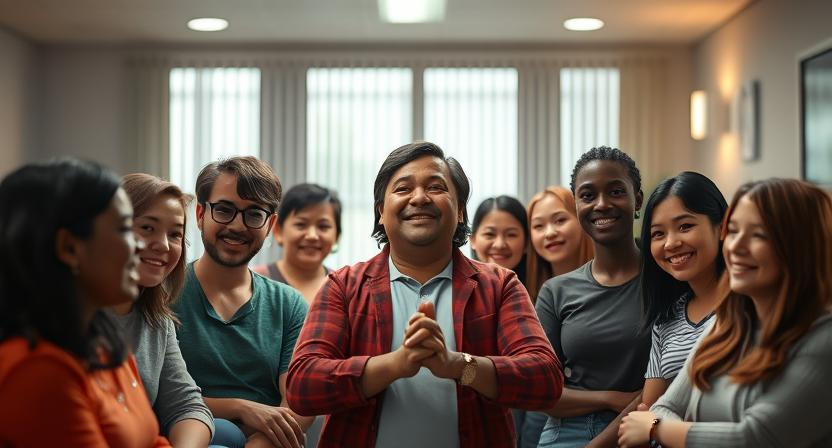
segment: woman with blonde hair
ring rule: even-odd
[[[582,229],[577,217],[575,200],[571,190],[558,186],[551,186],[536,194],[530,201],[527,210],[530,233],[526,271],[527,279],[526,284],[532,301],[536,300],[539,291],[544,282],[557,275],[570,272],[592,259],[594,255],[592,240]]]
[[[772,179],[743,185],[734,196],[723,226],[724,243],[723,248],[731,291],[716,309],[716,324],[700,343],[664,395],[647,411],[633,412],[623,419],[619,429],[619,446],[632,447],[648,443],[652,446],[677,447],[827,447],[832,445],[832,427],[827,423],[832,412],[832,390],[828,383],[832,373],[832,231],[832,199],[822,189],[802,181],[789,179]]]

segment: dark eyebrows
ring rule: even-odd
[[[684,220],[684,219],[693,218],[695,219],[695,215],[691,213],[685,213],[672,218],[672,222],[676,222]]]

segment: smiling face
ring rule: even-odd
[[[749,296],[756,302],[761,301],[773,301],[779,291],[779,287],[783,279],[784,268],[778,259],[766,228],[761,218],[758,208],[748,196],[740,198],[731,214],[728,224],[723,250],[726,262],[731,290],[737,293]]]
[[[335,214],[332,204],[328,202],[316,203],[291,213],[284,221],[282,226],[275,225],[275,240],[284,248],[283,256],[290,264],[312,271],[320,268],[324,260],[332,250],[333,245],[337,242],[337,232],[335,222]]]
[[[719,225],[713,225],[707,216],[689,211],[679,197],[670,195],[655,207],[650,225],[650,251],[658,266],[677,280],[687,282],[710,278],[716,275],[717,256],[722,256],[719,252]]]
[[[257,253],[261,248],[273,223],[274,215],[269,218],[265,225],[257,229],[250,228],[244,225],[242,213],[238,213],[231,222],[224,224],[217,223],[212,217],[211,206],[207,204],[197,204],[197,224],[202,233],[202,239],[206,252],[213,261],[222,266],[231,267],[245,266]],[[237,178],[235,174],[223,173],[217,177],[207,201],[209,203],[219,202],[228,207],[232,207],[242,210],[253,208],[268,210],[267,205],[243,199],[237,194]]]
[[[442,159],[432,156],[423,156],[412,161],[399,168],[393,175],[385,190],[384,201],[381,208],[379,223],[383,226],[392,247],[451,247],[457,224],[463,221],[463,212],[458,205],[455,190],[447,164]]]
[[[92,236],[85,240],[78,240],[77,258],[78,284],[88,309],[92,309],[129,303],[137,297],[139,275],[137,271],[138,259],[136,255],[136,243],[132,230],[132,207],[125,191],[119,188],[105,211],[94,219]]]
[[[635,191],[626,167],[620,163],[608,160],[593,160],[585,165],[577,174],[575,184],[575,194],[578,218],[583,229],[597,245],[614,245],[626,240],[633,241],[633,213],[641,208],[643,193]]]
[[[569,264],[578,255],[582,234],[582,230],[576,217],[567,210],[563,202],[553,194],[547,194],[535,204],[531,212],[530,223],[531,230],[530,234],[532,246],[537,254],[554,266],[565,263]]]
[[[526,244],[524,230],[521,223],[508,212],[495,209],[486,214],[483,218],[477,230],[471,237],[471,246],[481,261],[497,264],[508,269],[516,269],[525,251]]]
[[[140,262],[138,270],[140,277],[139,284],[144,287],[154,287],[159,285],[175,268],[183,253],[185,212],[180,200],[173,196],[166,194],[157,196],[144,213],[134,218],[133,229],[136,236],[144,242],[144,248],[138,252]]]

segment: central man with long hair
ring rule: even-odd
[[[375,226],[372,234],[385,249],[370,260],[334,272],[311,305],[307,321],[299,337],[287,380],[287,399],[292,409],[303,415],[329,414],[318,447],[512,446],[516,441],[509,408],[548,409],[559,399],[563,381],[560,366],[536,316],[528,294],[513,272],[498,266],[469,260],[459,250],[469,235],[466,206],[470,185],[460,164],[432,143],[421,142],[402,146],[388,155],[377,176],[374,189]]]

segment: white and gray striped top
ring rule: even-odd
[[[672,308],[669,320],[654,324],[652,332],[652,344],[648,366],[644,378],[661,378],[672,381],[681,369],[691,349],[705,330],[709,328],[714,316],[713,312],[707,316],[698,323],[694,323],[689,320],[687,314],[687,304],[693,296],[689,292],[682,295]]]

